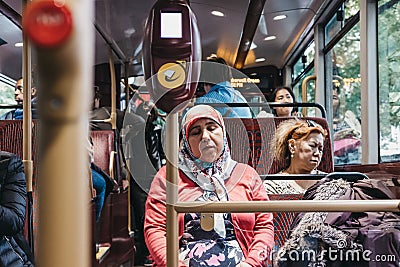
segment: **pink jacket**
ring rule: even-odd
[[[274,241],[273,218],[272,213],[232,213],[231,216],[234,227],[237,240],[244,254],[245,262],[254,267],[259,266],[265,266],[266,258],[269,253],[272,249]],[[144,226],[145,240],[153,260],[155,266],[166,266],[166,207],[165,203],[166,177],[166,168],[162,167],[156,175],[152,184],[146,204],[146,213]],[[261,180],[259,176],[253,168],[246,164],[238,163],[235,167],[230,178],[225,181],[225,185],[229,195],[229,199],[233,201],[253,201],[268,200],[268,197]],[[178,201],[194,201],[202,194],[202,190],[181,171],[179,171],[178,192]],[[183,233],[184,225],[183,214],[178,214],[179,230],[179,240]]]

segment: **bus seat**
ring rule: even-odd
[[[107,266],[112,263],[118,263],[122,264],[128,261],[132,261],[133,263],[135,249],[133,237],[129,236],[128,225],[128,209],[129,205],[128,200],[128,192],[126,191],[113,192],[109,195],[104,204],[100,220],[101,228],[99,239],[102,248],[105,247],[110,246],[110,250],[106,256],[97,260],[101,266]],[[94,163],[107,173],[113,175],[110,171],[110,159],[114,153],[115,149],[114,136],[114,132],[110,130],[99,130],[90,132],[94,148]],[[121,155],[117,151],[116,156]]]
[[[23,120],[0,120],[0,150],[9,152],[18,155],[22,160],[23,156]],[[27,240],[29,240],[29,226],[33,231],[33,236],[36,236],[35,232],[36,234],[38,224],[37,203],[37,196],[35,190],[32,194],[33,197],[32,218],[28,218],[28,206],[25,221],[24,230],[24,234]],[[32,138],[32,155],[33,165],[32,182],[34,187],[36,180],[36,165],[38,153],[37,152],[37,144],[38,128],[37,121],[33,121]],[[29,219],[31,220],[32,225],[29,225]],[[31,239],[30,243],[34,242]],[[26,203],[28,204],[28,198]],[[33,244],[29,244],[32,246]]]
[[[249,119],[245,118],[244,119],[234,118],[224,118],[224,122],[225,124],[228,137],[228,140],[231,152],[232,159],[238,162],[245,163],[253,166],[253,146],[254,148],[253,139],[253,119]]]
[[[90,135],[91,135],[92,140],[94,148],[94,163],[110,176],[110,160],[112,151],[115,151],[114,146],[114,135],[113,131],[109,130],[101,130],[97,131],[91,131]]]
[[[274,232],[274,238],[275,243],[274,245],[276,249],[282,246],[288,237],[290,232],[291,226],[294,220],[298,213],[299,212],[273,212]],[[269,194],[270,201],[281,200],[301,200],[303,196],[302,194]]]
[[[0,139],[1,137],[0,146],[0,150],[5,151],[16,154],[22,159],[23,157],[23,124],[22,120],[0,120]],[[36,136],[38,136],[38,128],[37,121],[33,120],[32,139],[32,158],[33,162],[36,162],[36,158],[38,154],[37,151],[37,140]],[[34,167],[33,175],[35,178],[36,163],[32,166]]]

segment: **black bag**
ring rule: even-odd
[[[2,236],[0,240],[0,267],[34,267],[33,260],[33,256],[30,251],[29,246],[23,237],[22,232],[14,236]]]

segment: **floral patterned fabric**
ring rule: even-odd
[[[191,214],[185,214],[185,227],[184,234],[181,240],[179,257],[188,267],[207,266],[232,266],[234,267],[243,260],[243,253],[236,239],[231,219],[229,214],[223,214],[226,232],[226,237],[222,238],[215,230],[207,231],[203,230],[200,225],[200,214]]]

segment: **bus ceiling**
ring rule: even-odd
[[[292,55],[288,53],[304,43],[304,32],[310,32],[321,10],[340,1],[314,0],[288,1],[244,0],[193,0],[188,2],[196,16],[201,38],[202,54],[203,59],[214,53],[226,59],[229,64],[239,69],[272,65],[282,69]],[[142,51],[141,46],[145,21],[152,7],[156,1],[132,1],[128,0],[114,1],[99,0],[94,2],[95,6],[95,21],[96,37],[95,56],[96,64],[108,64],[108,53],[107,46],[111,46],[116,58],[116,63],[128,64],[128,76],[135,76],[144,74],[141,68],[142,60]],[[0,36],[7,44],[2,46],[1,49],[7,49],[7,55],[15,54],[12,58],[22,61],[22,50],[14,49],[15,42],[22,42],[22,37],[20,23],[22,11],[22,0],[6,0],[0,2],[0,23],[7,21],[14,24],[15,29],[11,31],[0,30]],[[22,67],[6,69],[4,62],[0,62],[1,72],[15,79],[21,75],[18,71]],[[11,29],[2,25],[1,29]],[[1,57],[1,61],[6,60]]]

